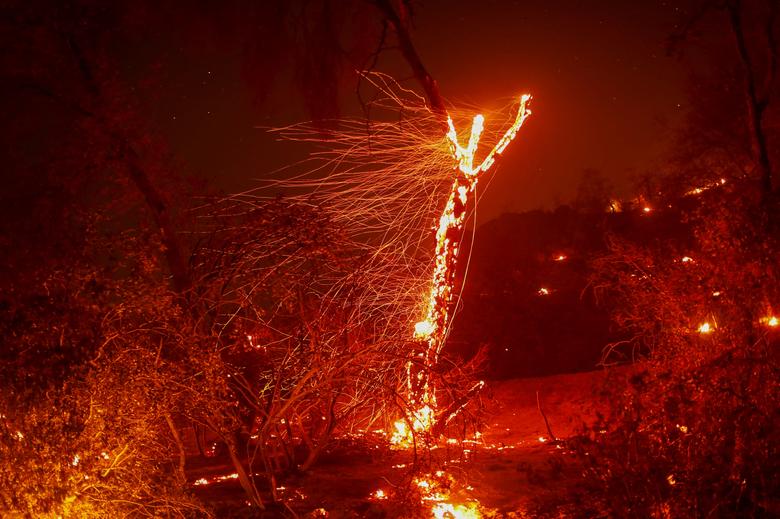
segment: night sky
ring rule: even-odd
[[[457,2],[440,0],[424,2],[417,8],[412,36],[418,52],[449,102],[491,108],[505,106],[514,95],[527,91],[534,95],[533,116],[507,154],[480,205],[480,222],[505,212],[554,207],[572,200],[584,169],[598,169],[621,192],[627,192],[634,177],[662,169],[667,143],[686,108],[684,62],[666,53],[666,41],[683,15],[681,8],[668,2],[578,1]],[[167,50],[159,54],[163,71],[159,99],[150,105],[173,149],[190,171],[214,180],[226,192],[243,191],[284,163],[300,159],[303,149],[275,142],[258,127],[286,125],[309,118],[293,86],[290,71],[275,72],[266,97],[258,103],[254,85],[246,80],[236,48],[212,38],[206,28],[198,38],[197,52],[177,49],[175,37],[169,41],[148,41],[150,48]],[[388,72],[413,87],[418,88],[395,51],[388,50],[375,69]],[[349,77],[343,81],[340,105],[341,114],[358,114],[356,97]]]

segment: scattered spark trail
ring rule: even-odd
[[[347,274],[334,270],[318,295],[325,306],[334,301],[349,300],[359,322],[373,324],[373,339],[405,343],[419,306],[431,260],[428,244],[431,240],[431,227],[450,179],[451,161],[446,140],[440,133],[436,117],[425,108],[423,100],[411,92],[398,88],[385,76],[373,74],[368,78],[386,97],[370,105],[374,120],[341,120],[337,129],[324,131],[309,122],[273,130],[282,139],[307,143],[316,149],[308,159],[277,172],[287,178],[265,181],[259,188],[231,197],[232,201],[248,212],[272,201],[279,194],[286,203],[323,215],[331,226],[339,230],[353,266]],[[276,249],[281,250],[289,244],[280,236]],[[272,256],[277,250],[259,251],[266,256]],[[261,265],[265,257],[255,257],[255,265]],[[277,265],[271,264],[265,269],[270,270]],[[296,261],[286,257],[281,261]]]
[[[406,365],[407,405],[412,414],[410,431],[430,429],[435,419],[436,401],[429,377],[442,349],[451,320],[449,305],[453,302],[456,261],[477,182],[495,164],[531,112],[526,108],[531,96],[522,96],[512,113],[505,109],[487,115],[499,123],[486,128],[484,115],[454,110],[448,114],[446,135],[442,132],[441,117],[426,107],[424,99],[382,74],[368,74],[363,77],[376,89],[378,99],[370,104],[371,120],[340,120],[336,129],[326,130],[307,122],[273,130],[281,139],[302,142],[314,148],[308,159],[276,172],[282,179],[264,181],[258,188],[229,198],[231,214],[247,213],[280,200],[291,207],[302,208],[319,217],[336,231],[340,243],[321,245],[348,251],[331,270],[320,274],[324,279],[315,288],[321,316],[334,311],[348,311],[355,330],[370,327],[366,346],[383,352],[393,365]],[[291,237],[279,236],[275,244],[256,249],[256,254],[247,258],[241,268],[258,271],[251,286],[241,288],[246,293],[253,293],[280,263],[305,265],[306,258],[296,257],[296,244]],[[466,146],[461,146],[454,123],[471,119],[471,132]],[[385,369],[382,376],[398,378],[404,369]],[[476,161],[478,143],[488,150],[480,162]],[[501,122],[509,129],[500,134]]]

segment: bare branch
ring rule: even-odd
[[[415,77],[423,88],[431,108],[441,119],[441,123],[446,125],[446,107],[437,83],[424,66],[412,42],[407,26],[396,11],[389,0],[374,0],[377,6],[395,30],[402,55],[411,67]]]

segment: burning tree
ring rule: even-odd
[[[412,413],[412,430],[429,432],[435,421],[445,425],[465,400],[452,401],[449,409],[438,410],[431,380],[450,325],[456,266],[470,201],[478,182],[514,138],[530,112],[525,106],[531,96],[523,96],[508,130],[494,138],[492,148],[475,164],[477,148],[483,132],[484,116],[474,115],[467,146],[460,144],[452,117],[447,115],[447,135],[437,138],[440,117],[428,109],[419,97],[394,85],[383,75],[371,75],[366,78],[388,98],[372,103],[374,113],[390,109],[403,115],[401,122],[369,121],[343,121],[339,129],[329,131],[324,149],[302,164],[304,172],[287,181],[272,182],[260,189],[278,188],[288,192],[304,192],[285,196],[286,202],[324,212],[344,231],[355,262],[354,271],[332,277],[330,285],[320,296],[323,306],[317,313],[327,315],[333,302],[332,294],[348,294],[357,322],[381,322],[383,327],[369,342],[389,345],[388,355],[397,355],[398,344],[408,344],[409,322],[419,320],[419,294],[427,291],[422,310],[423,318],[415,325],[412,351],[406,356],[406,406]],[[283,137],[296,140],[318,140],[318,128],[303,124],[277,130]],[[230,207],[263,207],[264,202],[257,190],[232,197]],[[437,221],[432,254],[421,249],[428,242],[426,222]],[[410,441],[402,421],[397,424],[400,436],[396,441]],[[455,168],[455,178],[451,181],[447,172]],[[290,257],[280,254],[280,261],[286,262]],[[440,204],[441,197],[446,200],[443,209]],[[432,267],[432,275],[425,272]]]
[[[2,512],[35,514],[159,515],[209,513],[190,495],[188,429],[207,430],[223,444],[250,503],[263,508],[267,489],[275,497],[277,474],[310,467],[335,431],[373,423],[400,401],[409,413],[436,406],[433,378],[451,319],[456,259],[477,182],[503,152],[529,114],[524,96],[510,113],[489,114],[489,120],[507,121],[483,132],[483,117],[465,111],[447,110],[430,76],[423,82],[428,101],[380,75],[366,75],[386,98],[370,104],[393,115],[386,120],[344,121],[328,135],[331,148],[320,151],[304,166],[310,175],[272,186],[298,192],[272,201],[248,192],[208,208],[206,218],[191,218],[189,190],[154,130],[140,116],[138,88],[128,81],[110,50],[125,43],[117,28],[135,27],[142,13],[76,3],[42,14],[22,6],[2,21],[13,46],[3,83],[47,104],[39,113],[75,130],[33,164],[49,174],[36,177],[46,191],[58,193],[57,203],[25,207],[27,218],[3,219],[13,276],[4,274],[2,329],[5,337],[3,379],[23,378],[3,388],[0,428]],[[418,74],[424,71],[406,32],[406,15],[396,13],[389,2],[377,2]],[[322,136],[322,121],[280,129],[280,136],[296,139]],[[468,144],[462,145],[455,129],[463,120],[473,122]],[[456,407],[447,408],[435,419],[444,425]],[[12,234],[17,222],[35,238]],[[450,404],[462,405],[462,391],[450,397]],[[478,142],[490,150],[477,160]]]
[[[395,87],[382,75],[365,76],[385,99],[371,103],[372,108],[397,110],[404,117],[403,124],[342,121],[346,129],[334,130],[327,134],[332,149],[314,155],[312,160],[318,163],[292,181],[280,183],[284,189],[314,188],[315,195],[304,194],[293,198],[301,203],[323,207],[348,229],[356,248],[368,250],[368,261],[360,269],[377,277],[368,281],[368,287],[381,287],[391,295],[378,298],[376,292],[370,299],[375,308],[382,308],[384,321],[403,314],[402,322],[408,322],[408,309],[418,306],[408,300],[420,281],[419,261],[416,268],[408,268],[420,253],[415,249],[425,240],[421,232],[427,220],[436,220],[432,279],[426,284],[428,295],[424,304],[423,318],[414,325],[414,345],[407,366],[407,393],[405,406],[411,410],[410,429],[404,419],[396,423],[396,441],[410,441],[414,432],[432,432],[436,437],[441,429],[432,429],[435,421],[444,426],[468,399],[455,400],[445,411],[438,410],[431,375],[437,364],[450,324],[450,310],[455,282],[455,268],[470,201],[479,180],[492,166],[517,134],[530,112],[526,107],[531,95],[523,95],[511,124],[479,162],[475,164],[477,150],[484,127],[484,115],[474,114],[467,146],[461,144],[451,116],[435,82],[423,65],[411,41],[407,28],[407,5],[401,1],[398,12],[388,0],[376,3],[396,35],[402,53],[425,92],[427,101],[400,87]],[[442,184],[440,170],[451,169],[446,162],[454,162],[456,173],[441,213],[433,218],[430,212],[437,202],[428,186],[435,182]],[[303,124],[279,130],[284,138],[317,141],[319,127]],[[431,133],[443,127],[448,157],[442,157],[442,139]],[[252,203],[257,193],[246,193],[233,200]],[[428,197],[409,215],[420,193]],[[397,207],[404,207],[400,217],[392,211]],[[387,285],[386,279],[392,279],[398,286]],[[482,386],[479,382],[470,393]]]

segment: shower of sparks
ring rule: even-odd
[[[430,429],[435,420],[436,401],[429,377],[441,351],[451,320],[449,306],[453,300],[456,261],[469,213],[467,205],[476,199],[476,184],[503,153],[531,112],[526,108],[531,96],[523,95],[510,120],[505,109],[488,115],[499,123],[486,129],[484,115],[454,110],[447,115],[448,131],[443,135],[440,115],[431,112],[421,97],[382,74],[368,74],[364,76],[379,98],[368,105],[370,119],[340,120],[334,129],[325,130],[309,122],[272,130],[282,139],[301,142],[314,149],[306,160],[282,169],[275,175],[282,179],[264,181],[259,188],[229,198],[227,215],[248,214],[276,201],[315,214],[335,230],[340,243],[325,244],[323,248],[337,250],[338,260],[330,269],[319,273],[318,285],[306,289],[321,303],[317,315],[327,316],[335,311],[348,314],[349,332],[364,337],[364,346],[380,353],[387,366],[372,366],[372,378],[365,383],[393,386],[399,375],[406,373],[407,404],[410,418],[395,429],[407,428],[409,433]],[[239,268],[254,272],[251,286],[239,287],[242,294],[253,294],[279,267],[304,266],[307,260],[293,236],[279,236],[275,244],[258,246]],[[471,132],[466,146],[461,145],[455,127],[456,121],[472,120]],[[479,163],[476,159],[478,143],[488,151]],[[411,351],[400,351],[413,335]],[[498,133],[502,120],[509,129]]]

